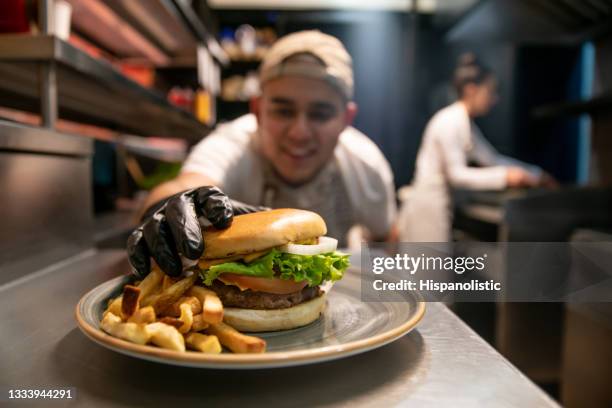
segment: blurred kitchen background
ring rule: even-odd
[[[354,0],[146,0],[0,0],[0,200],[4,224],[0,231],[0,284],[89,248],[122,246],[144,191],[177,174],[189,148],[218,124],[248,112],[248,99],[258,92],[257,67],[268,47],[281,35],[313,27],[341,38],[353,57],[358,113],[355,126],[373,139],[391,163],[398,189],[410,182],[423,128],[434,112],[454,100],[450,79],[459,54],[471,50],[496,73],[500,86],[500,102],[487,117],[477,121],[489,141],[502,153],[539,165],[561,182],[562,187],[556,191],[457,192],[454,239],[490,241],[612,241],[612,0],[380,0],[373,2]],[[560,304],[466,304],[454,306],[460,316],[528,376],[566,406],[612,406],[612,312],[606,303],[573,307]]]

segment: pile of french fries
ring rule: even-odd
[[[223,305],[215,292],[195,284],[198,278],[197,274],[182,278],[170,278],[155,266],[150,274],[140,282],[134,285],[125,285],[122,295],[110,300],[100,325],[102,330],[111,335],[136,344],[151,344],[166,349],[184,352],[187,348],[198,352],[218,354],[222,352],[222,346],[236,353],[265,353],[266,341],[260,338],[243,334],[223,322]]]

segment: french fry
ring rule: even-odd
[[[190,296],[194,296],[199,299],[202,304],[202,316],[205,322],[212,324],[220,323],[223,319],[223,306],[218,296],[214,291],[198,286],[194,286],[186,293]]]
[[[183,323],[181,327],[178,328],[179,332],[183,334],[190,331],[193,323],[193,314],[191,305],[188,303],[184,303],[180,305],[181,313],[179,320]]]
[[[198,314],[193,316],[193,321],[191,329],[192,332],[198,332],[203,330],[209,327],[209,324],[205,321],[204,320],[202,314]]]
[[[123,294],[109,301],[100,326],[107,334],[138,344],[150,343],[163,348],[183,352],[187,348],[205,353],[217,354],[222,352],[222,345],[236,353],[263,353],[266,349],[266,341],[260,338],[243,334],[223,322],[223,306],[217,294],[208,288],[194,285],[198,277],[197,273],[181,279],[167,277],[155,266],[150,274],[137,285],[124,285]]]
[[[104,313],[105,316],[107,313],[111,313],[117,316],[121,316],[122,314],[122,295],[120,295],[110,301],[107,309]]]
[[[123,319],[127,319],[135,313],[139,309],[140,297],[141,290],[137,287],[130,285],[125,285],[124,288],[121,306],[121,310]]]
[[[265,352],[266,344],[265,340],[257,337],[244,335],[225,323],[222,322],[217,324],[211,324],[206,331],[208,333],[217,336],[221,344],[236,353],[261,353]]]
[[[150,337],[149,332],[144,324],[130,323],[123,323],[120,317],[108,311],[103,318],[100,325],[104,331],[111,335],[128,341],[134,343],[144,345],[149,341]]]
[[[154,344],[160,347],[172,350],[185,352],[185,342],[181,333],[174,327],[160,322],[157,322],[146,325],[147,330],[150,335],[150,341]]]
[[[174,278],[164,274],[163,276],[161,288],[162,291],[166,290],[168,288],[181,279],[179,278]]]
[[[188,290],[190,291],[187,291],[187,296],[194,296],[199,299],[202,304],[204,304],[206,296],[208,295],[217,296],[215,292],[209,289],[205,288],[201,286],[193,286],[193,287]]]
[[[128,318],[127,322],[138,323],[144,323],[146,324],[155,322],[156,318],[154,309],[150,306],[138,309],[133,315]]]
[[[162,280],[165,275],[156,265],[147,276],[142,280],[138,286],[141,292],[141,302],[146,298],[152,294],[158,291],[161,284]]]
[[[223,319],[223,306],[219,298],[215,295],[207,295],[203,308],[202,314],[205,321],[211,324],[220,323]]]
[[[137,286],[140,291],[140,304],[144,303],[145,298],[150,297],[160,287],[162,279],[164,275],[162,271],[157,267],[153,267],[151,271]],[[121,295],[111,300],[105,314],[110,312],[118,316],[122,316],[122,301],[123,295]]]
[[[200,301],[194,296],[182,296],[178,301],[171,305],[171,307],[166,310],[167,315],[174,317],[179,317],[181,313],[181,309],[180,308],[182,304],[189,304],[194,315],[198,314],[202,312],[202,305]]]
[[[171,317],[167,316],[160,319],[159,318],[159,322],[172,326],[178,329],[179,328],[183,326],[183,322],[179,319],[175,317]]]
[[[219,354],[222,350],[221,346],[217,337],[213,335],[204,335],[199,333],[195,333],[191,332],[185,336],[185,342],[187,347],[193,350],[199,351],[204,353]]]
[[[169,287],[158,295],[154,295],[148,298],[143,300],[142,305],[147,306],[152,305],[156,313],[160,315],[164,314],[165,310],[182,297],[185,292],[194,284],[198,277],[197,273],[180,280]]]

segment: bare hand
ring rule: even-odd
[[[539,178],[535,177],[527,171],[519,167],[508,167],[506,175],[506,183],[508,187],[534,187],[538,186],[540,182]]]
[[[544,188],[552,189],[556,189],[560,187],[560,184],[553,176],[546,172],[543,172],[541,176],[540,175],[539,186],[540,186]]]

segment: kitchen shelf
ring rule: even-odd
[[[228,99],[220,98],[217,100],[221,103],[222,103],[230,105],[241,105],[248,104],[250,101],[247,99],[244,100],[240,99]]]
[[[89,39],[102,48],[121,58],[132,58],[143,59],[157,65],[165,65],[168,61],[169,57],[167,52],[145,35],[145,31],[136,27],[134,23],[138,23],[138,20],[130,22],[125,18],[130,16],[129,10],[124,17],[115,11],[112,6],[121,7],[124,2],[109,0],[104,2],[94,1],[68,0],[72,7],[71,23],[72,29]],[[147,22],[153,19],[145,10],[133,10],[140,15],[142,20]],[[131,2],[127,4],[136,5],[141,2]],[[156,1],[150,1],[152,6],[157,5]]]
[[[195,50],[197,45],[196,39],[189,28],[184,22],[174,4],[167,0],[150,0],[144,1],[122,0],[107,0],[103,2],[123,21],[157,45],[168,56],[172,58],[184,53],[188,50]],[[104,25],[97,25],[96,30],[104,32]],[[106,30],[115,28],[111,24]],[[110,44],[116,47],[117,42]]]
[[[209,32],[192,8],[190,7],[181,0],[171,0],[178,14],[182,19],[184,23],[200,41],[204,43],[210,53],[221,65],[225,66],[229,64],[229,58],[218,42],[213,34]]]
[[[192,114],[170,104],[161,93],[146,88],[128,78],[106,61],[96,59],[65,41],[53,36],[39,35],[0,35],[0,105],[29,111],[38,112],[40,103],[38,80],[39,67],[44,64],[55,65],[57,69],[57,88],[59,116],[66,119],[107,127],[125,132],[146,136],[156,136],[177,137],[193,142],[199,140],[209,131],[208,127],[196,120]]]
[[[539,119],[552,118],[562,116],[566,116],[577,115],[585,113],[600,113],[600,112],[612,110],[612,92],[608,92],[592,98],[588,100],[576,102],[562,102],[549,104],[537,107],[532,110],[532,117]]]
[[[249,101],[227,101],[217,97],[217,114],[220,121],[227,120],[231,120],[241,116],[245,114],[249,113]]]

